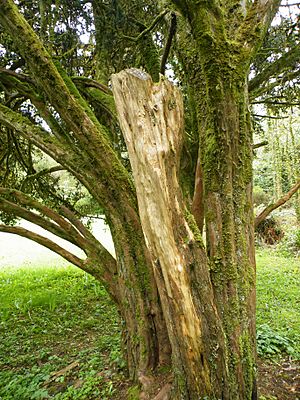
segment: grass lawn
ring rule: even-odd
[[[44,267],[31,265],[31,268],[8,268],[0,269],[0,400],[56,399],[55,400],[100,400],[112,399],[126,379],[124,375],[124,362],[122,358],[119,344],[120,338],[120,322],[115,308],[100,284],[92,278],[75,268],[62,265]],[[279,257],[265,250],[258,252],[257,258],[258,270],[257,286],[258,290],[257,322],[258,326],[258,351],[263,360],[263,366],[267,365],[266,357],[272,357],[271,367],[280,363],[280,357],[295,359],[300,355],[300,298],[299,294],[300,260]],[[261,399],[297,399],[293,385],[290,392],[287,388],[287,397],[271,397],[263,390]],[[270,378],[264,385],[269,391]]]
[[[101,285],[93,279],[76,268],[63,266],[41,268],[32,266],[26,269],[19,269],[8,268],[0,270],[0,313],[1,317],[0,334],[0,400],[53,399],[57,400],[96,399],[110,399],[115,388],[122,377],[119,373],[124,366],[119,345],[119,320],[116,310]]]
[[[300,259],[280,257],[270,250],[257,251],[257,316],[258,348],[259,354],[263,356],[273,356],[283,351],[295,358],[300,358]]]

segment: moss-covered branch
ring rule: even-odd
[[[132,183],[129,175],[118,158],[115,152],[110,145],[106,131],[100,124],[91,109],[82,97],[71,79],[59,65],[54,63],[51,57],[36,34],[24,18],[19,12],[17,7],[12,0],[0,0],[0,22],[4,28],[10,35],[22,56],[26,62],[31,74],[39,88],[43,91],[53,107],[59,114],[73,136],[78,142],[82,150],[89,158],[89,163],[94,163],[94,170],[103,172],[98,177],[105,187],[105,192],[115,192],[109,197],[114,198],[117,191],[121,184],[124,188],[122,197],[132,196]]]
[[[45,247],[58,254],[64,258],[68,261],[82,269],[85,270],[84,265],[84,260],[83,260],[66,250],[49,239],[42,236],[38,234],[21,227],[9,226],[4,225],[0,225],[0,232],[12,233],[29,239]]]
[[[299,190],[300,186],[300,180],[291,188],[292,189],[274,203],[267,206],[255,219],[255,229],[264,219],[268,218],[267,217],[270,213],[284,204]]]
[[[71,243],[83,250],[87,257],[86,260],[81,260],[64,249],[59,246],[53,247],[53,242],[43,237],[18,227],[12,231],[6,230],[2,226],[2,231],[13,233],[26,237],[56,252],[66,259],[103,282],[112,296],[115,291],[117,293],[113,278],[117,273],[117,267],[115,259],[71,211],[64,206],[61,207],[61,215],[22,192],[12,189],[0,187],[0,210],[19,217],[39,226],[58,237]],[[30,210],[35,209],[39,214]]]
[[[244,43],[245,50],[247,44],[251,53],[253,56],[261,44],[264,37],[268,29],[280,6],[281,0],[260,0],[252,2],[248,2],[249,5],[246,9],[246,15],[243,21],[239,27],[237,34],[238,39],[240,43]]]
[[[109,87],[93,79],[92,79],[85,77],[79,76],[75,76],[77,77],[72,77],[72,81],[77,85],[78,84],[84,84],[85,87],[91,87],[96,88],[107,94],[112,95],[112,93]]]

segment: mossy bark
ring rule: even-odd
[[[229,395],[229,399],[253,399],[257,398],[256,387],[255,298],[255,269],[252,188],[252,142],[250,116],[249,112],[247,78],[251,57],[255,51],[256,45],[240,46],[237,27],[243,20],[242,14],[229,16],[225,14],[226,6],[220,8],[215,1],[211,6],[200,6],[187,1],[188,6],[181,10],[190,25],[192,35],[186,47],[191,49],[190,55],[186,50],[184,66],[188,83],[194,94],[194,101],[196,105],[200,139],[200,147],[199,156],[202,169],[203,184],[201,197],[204,203],[204,214],[206,225],[207,252],[215,304],[222,323],[226,338]]]

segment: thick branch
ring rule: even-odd
[[[0,68],[0,79],[2,75],[7,75],[14,78],[18,79],[20,81],[26,82],[31,84],[35,83],[34,82],[28,75],[20,73],[16,73],[16,72],[10,69],[2,68]]]
[[[39,87],[47,96],[50,102],[67,125],[69,130],[79,142],[84,150],[93,161],[96,169],[107,170],[106,182],[110,176],[111,178],[107,186],[115,187],[118,183],[121,177],[126,178],[128,190],[129,191],[128,181],[129,177],[117,156],[111,147],[106,133],[87,104],[81,96],[72,81],[58,64],[54,64],[50,56],[33,30],[24,18],[18,11],[17,7],[12,0],[0,0],[0,21],[4,28],[11,36],[23,57],[34,79]]]
[[[246,44],[252,48],[254,52],[256,51],[267,31],[280,6],[281,0],[256,0],[252,2],[249,2],[250,6],[247,11],[246,16],[238,31],[237,36],[240,42]]]
[[[0,195],[5,195],[24,206],[32,208],[38,211],[43,215],[47,217],[53,221],[64,231],[66,235],[71,236],[75,242],[72,242],[84,250],[86,248],[87,244],[85,239],[85,235],[79,235],[78,231],[67,221],[62,217],[58,213],[34,199],[22,192],[17,190],[0,187]],[[39,225],[46,229],[47,229],[44,225]],[[70,240],[67,237],[66,240]],[[23,215],[22,217],[26,219]],[[67,209],[66,207],[63,208]]]
[[[277,60],[272,63],[260,73],[250,80],[249,85],[249,92],[254,91],[262,85],[266,83],[269,79],[280,74],[284,70],[293,68],[300,60],[300,49],[298,45],[291,49],[291,50],[284,54]]]
[[[15,227],[3,225],[0,225],[0,232],[12,233],[29,239],[53,251],[58,254],[64,258],[68,261],[82,269],[85,270],[84,264],[84,260],[79,258],[55,243],[49,239],[42,236],[38,234],[21,227]]]
[[[91,233],[84,225],[75,215],[71,210],[64,206],[60,206],[60,211],[65,218],[69,220],[74,227],[85,237],[90,240],[95,240],[95,238]]]
[[[0,194],[13,199],[24,206],[36,209],[42,214],[51,219],[54,223],[46,219],[42,216],[32,212],[16,204],[0,198],[0,209],[18,216],[31,222],[54,234],[59,237],[72,243],[80,248],[86,253],[87,258],[80,266],[74,262],[60,253],[59,254],[103,282],[107,288],[109,292],[113,297],[117,297],[117,290],[113,279],[117,272],[117,267],[115,259],[113,257],[71,211],[62,205],[62,213],[66,219],[53,210],[47,207],[23,193],[19,191],[0,187]],[[47,242],[37,242],[47,247]],[[18,234],[19,231],[11,232]],[[30,239],[36,240],[35,236]]]
[[[255,228],[273,211],[284,204],[297,192],[300,187],[300,179],[291,189],[291,190],[274,203],[266,207],[255,219]]]
[[[25,60],[31,74],[40,90],[46,97],[65,123],[67,132],[71,133],[72,140],[76,140],[78,148],[82,149],[80,154],[71,153],[73,158],[78,157],[77,162],[70,163],[70,155],[61,149],[57,150],[54,145],[49,134],[50,143],[42,142],[27,131],[27,135],[32,137],[41,149],[51,156],[60,164],[67,167],[89,190],[105,208],[107,212],[118,214],[118,208],[136,209],[136,196],[131,176],[122,164],[116,152],[112,147],[107,132],[97,119],[92,110],[80,94],[75,85],[59,64],[55,64],[34,31],[19,12],[17,7],[12,0],[0,0],[0,21],[3,27],[11,37]],[[97,182],[97,189],[93,186],[96,178]],[[36,128],[40,133],[42,128]]]

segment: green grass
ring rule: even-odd
[[[259,355],[273,357],[282,353],[286,353],[298,359],[300,355],[300,258],[288,258],[276,255],[274,251],[266,249],[257,251],[257,321],[258,343]]]
[[[120,341],[119,321],[117,312],[102,286],[92,278],[75,268],[66,266],[44,267],[31,265],[30,268],[7,268],[0,270],[0,400],[29,400],[34,399],[79,400],[110,399],[120,382],[125,380],[123,373],[124,365],[119,345]],[[300,357],[300,299],[299,292],[300,260],[277,256],[267,250],[260,250],[257,255],[258,274],[257,285],[258,304],[257,309],[258,345],[259,354],[264,357],[280,357],[287,353],[294,358]],[[69,370],[63,368],[74,366]]]
[[[5,400],[16,399],[20,400],[37,399],[73,400],[80,399],[108,399],[114,390],[115,381],[119,379],[120,371],[124,365],[119,346],[119,325],[117,312],[101,285],[92,278],[75,268],[61,266],[56,268],[44,268],[16,269],[10,268],[0,271],[0,315],[1,319],[0,330],[0,399]],[[76,361],[78,365],[61,375],[56,373]]]

